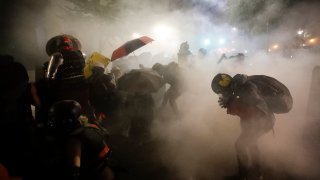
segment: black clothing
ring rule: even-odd
[[[106,132],[95,124],[88,124],[80,129],[75,130],[75,134],[70,134],[69,139],[73,138],[78,139],[81,143],[81,158],[80,175],[80,179],[98,179],[99,175],[104,168],[109,165],[109,160],[111,152],[107,144],[106,139]]]
[[[151,68],[153,69],[159,73],[163,78],[164,82],[169,84],[170,85],[169,89],[165,92],[162,103],[162,107],[167,106],[165,105],[169,102],[175,114],[179,117],[180,115],[176,101],[178,97],[180,97],[183,92],[184,92],[186,88],[186,84],[183,78],[183,74],[182,69],[177,63],[173,62],[172,62],[167,65],[163,65],[159,63],[157,63]]]
[[[25,67],[19,63],[14,61],[13,57],[9,56],[1,56],[0,63],[0,81],[4,84],[0,89],[0,111],[1,115],[0,122],[0,140],[1,144],[0,153],[0,161],[8,170],[11,176],[19,176],[25,178],[30,177],[32,171],[34,154],[34,121],[31,110],[30,89],[28,82],[29,78]]]
[[[240,122],[242,131],[235,144],[238,162],[239,171],[239,175],[243,178],[250,176],[254,176],[258,177],[261,175],[260,168],[260,158],[259,149],[257,144],[258,138],[273,129],[275,118],[273,112],[269,109],[267,104],[264,99],[259,93],[257,86],[253,82],[247,81],[244,75],[237,75],[233,77],[229,91],[223,94],[222,100],[223,98],[227,109],[227,113],[232,115],[236,115],[240,117]]]
[[[56,179],[84,180],[98,180],[102,174],[105,168],[109,167],[109,162],[111,151],[107,144],[106,135],[105,131],[95,124],[86,124],[86,125],[73,129],[73,131],[68,133],[58,132],[53,136],[50,145],[51,149],[46,153],[51,153],[46,166],[48,167],[43,167],[42,178],[53,180]],[[78,167],[73,164],[75,150],[81,152],[80,159],[80,167]]]
[[[97,72],[93,71],[93,74],[88,78],[89,90],[89,99],[90,103],[94,108],[97,113],[103,112],[107,114],[111,113],[108,109],[113,107],[110,107],[106,108],[107,103],[109,103],[108,99],[114,94],[115,88],[115,84],[112,83],[113,77],[113,76],[109,74],[105,74],[102,72]]]
[[[59,66],[56,75],[54,79],[50,79],[42,78],[38,80],[35,84],[36,89],[41,102],[41,106],[36,108],[36,119],[38,123],[44,123],[45,126],[47,122],[47,116],[49,108],[56,102],[63,100],[74,100],[80,103],[82,110],[82,114],[86,115],[90,119],[94,119],[94,115],[93,110],[89,103],[89,87],[87,82],[83,75],[84,61],[81,51],[72,51],[68,52],[62,52],[63,59],[63,64]],[[43,67],[43,74],[46,74],[48,67],[48,63],[45,63]]]
[[[50,107],[56,102],[63,100],[74,100],[80,103],[82,108],[82,114],[92,118],[94,117],[93,110],[89,103],[89,87],[86,81],[83,76],[79,76],[73,78],[61,80],[49,80],[43,79],[35,83],[38,95],[41,101],[41,106],[37,108],[36,117],[38,123],[42,123],[47,124],[48,112]]]

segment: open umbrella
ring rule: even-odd
[[[114,50],[112,54],[111,61],[113,61],[117,59],[125,56],[129,54],[139,48],[153,41],[155,41],[151,38],[146,36],[142,36],[144,37],[137,38],[130,41],[128,41],[124,44],[115,50]]]
[[[117,84],[118,89],[130,92],[149,93],[157,92],[165,83],[163,78],[156,72],[151,69],[145,69],[147,68],[143,69],[135,69],[130,71],[126,73],[118,79]]]

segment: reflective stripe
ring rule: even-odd
[[[99,155],[99,159],[101,159],[105,157],[105,156],[110,150],[108,146],[105,146],[103,150],[101,151],[100,151]]]
[[[84,126],[94,128],[96,129],[100,129],[99,128],[96,124],[91,124],[89,123]]]

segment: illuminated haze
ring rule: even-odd
[[[192,85],[189,90],[178,99],[179,108],[182,112],[182,119],[178,120],[170,117],[171,112],[169,108],[165,121],[161,118],[156,118],[152,131],[155,137],[165,142],[160,150],[162,163],[176,171],[178,175],[184,178],[220,179],[224,176],[236,173],[236,163],[234,147],[234,143],[240,132],[239,118],[225,114],[226,110],[219,107],[217,101],[219,97],[211,91],[210,84],[213,77],[217,72],[224,72],[234,75],[238,73],[252,74],[263,74],[275,77],[284,83],[291,91],[294,101],[293,109],[287,114],[276,115],[277,120],[274,128],[275,134],[269,133],[260,140],[262,155],[267,158],[267,167],[273,168],[293,176],[304,177],[313,171],[311,162],[301,143],[301,139],[304,128],[307,124],[306,116],[313,68],[320,63],[318,59],[319,55],[305,51],[298,52],[293,59],[286,59],[279,55],[267,55],[267,44],[277,41],[284,41],[296,32],[298,28],[311,28],[318,32],[319,24],[315,23],[316,17],[320,17],[316,5],[309,3],[299,4],[285,11],[280,3],[271,4],[255,17],[257,23],[263,24],[273,15],[282,15],[281,23],[277,27],[259,34],[249,31],[243,32],[240,28],[243,22],[237,22],[230,24],[222,19],[227,17],[220,15],[226,11],[227,1],[202,1],[211,5],[213,13],[207,13],[194,1],[188,2],[198,8],[185,7],[179,10],[179,3],[175,4],[166,1],[156,4],[152,4],[158,1],[120,1],[120,9],[115,19],[107,20],[89,13],[84,16],[77,15],[75,19],[67,9],[75,7],[72,3],[60,0],[51,1],[43,5],[43,9],[37,12],[31,12],[26,8],[18,6],[19,12],[13,19],[16,27],[22,27],[12,32],[12,36],[27,54],[33,55],[39,53],[40,58],[34,62],[41,63],[48,59],[45,53],[45,44],[50,37],[63,33],[72,34],[81,41],[84,53],[88,54],[97,51],[109,57],[115,49],[125,42],[132,39],[134,33],[152,37],[155,41],[141,48],[135,52],[136,57],[145,52],[149,52],[153,55],[163,53],[167,59],[163,62],[176,61],[180,43],[188,41],[194,57],[198,62],[195,68],[187,71],[185,77]],[[218,65],[217,61],[226,46],[240,52],[247,51],[245,64],[239,65],[227,60]],[[198,48],[208,48],[208,57],[201,61],[197,59]],[[138,61],[148,68],[156,61],[145,62]],[[33,38],[38,40],[33,44],[24,43]],[[35,20],[33,27],[29,27],[27,21],[31,21]],[[30,66],[26,60],[21,60],[26,66]],[[137,64],[132,64],[131,68],[136,68]],[[101,0],[102,5],[107,2]]]

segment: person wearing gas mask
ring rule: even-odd
[[[62,100],[53,104],[49,111],[48,118],[49,128],[51,128],[58,143],[58,151],[60,151],[60,159],[56,165],[58,166],[54,175],[57,179],[84,180],[111,180],[115,178],[110,167],[110,159],[111,151],[106,139],[105,131],[99,125],[88,123],[85,119],[87,118],[81,115],[81,105],[77,102],[73,100]]]
[[[223,73],[219,73],[212,79],[211,87],[214,92],[220,96],[218,101],[220,106],[227,109],[227,114],[234,115],[240,117],[241,133],[236,141],[235,146],[237,156],[239,172],[235,177],[231,176],[225,179],[258,180],[264,179],[261,168],[261,157],[258,145],[259,138],[272,130],[275,123],[275,117],[274,113],[286,113],[291,110],[293,101],[290,92],[286,86],[274,78],[263,75],[253,75],[249,76],[242,74],[238,74],[232,77],[230,75]]]
[[[46,126],[46,122],[48,110],[51,106],[51,105],[60,100],[71,99],[78,101],[82,107],[82,113],[94,120],[94,115],[93,110],[89,103],[89,88],[86,80],[83,74],[83,70],[85,65],[85,59],[83,54],[81,51],[81,44],[75,37],[68,35],[60,35],[52,38],[47,42],[46,49],[47,53],[50,57],[49,61],[44,63],[40,74],[44,74],[32,85],[32,93],[36,110],[36,119],[40,126]]]

